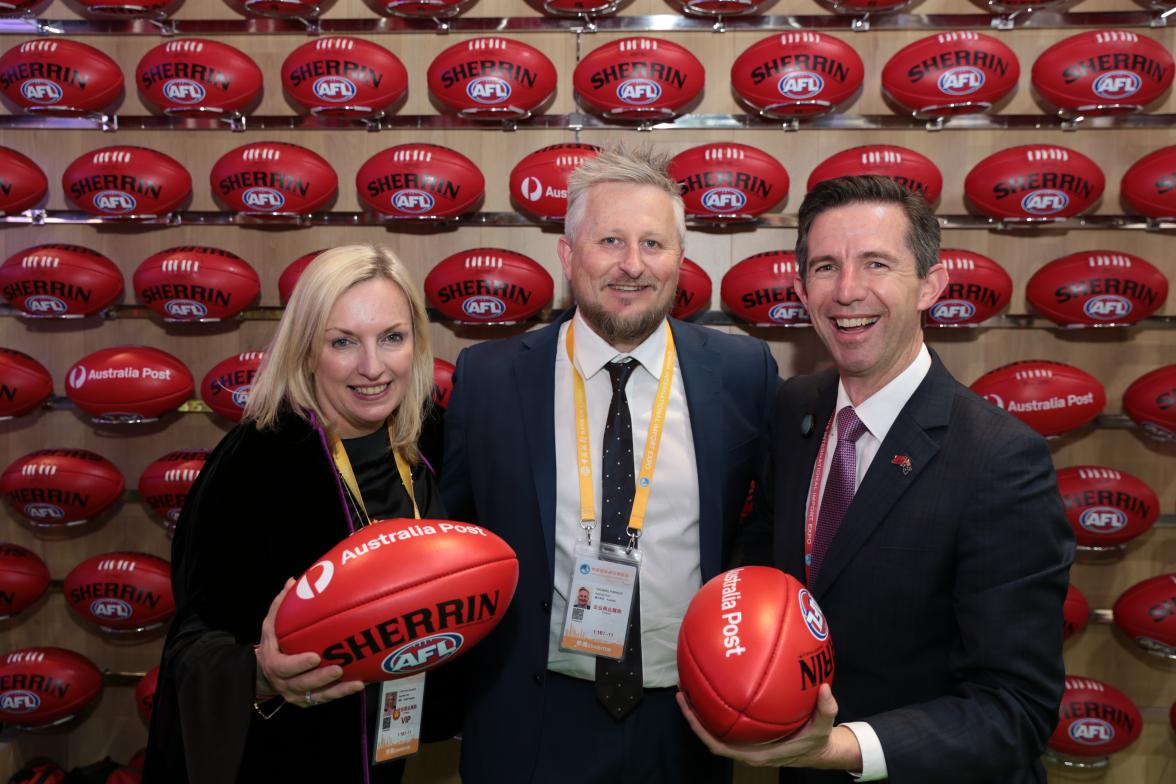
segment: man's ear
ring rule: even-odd
[[[941,263],[936,263],[929,270],[926,277],[922,279],[918,307],[918,311],[925,311],[937,302],[949,282],[949,274],[945,265]]]

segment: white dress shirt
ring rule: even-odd
[[[601,510],[601,453],[604,430],[612,396],[612,385],[605,364],[630,356],[640,363],[625,386],[632,422],[634,474],[639,468],[661,372],[669,327],[666,322],[630,353],[619,352],[591,330],[578,312],[560,331],[555,364],[554,430],[556,446],[556,503],[554,584],[549,642],[548,669],[585,680],[595,680],[596,657],[559,650],[577,541],[582,540],[572,370],[565,347],[568,324],[575,323],[575,363],[585,381],[594,496],[598,516]],[[671,391],[641,539],[640,597],[643,685],[648,688],[677,685],[676,649],[679,626],[690,600],[701,586],[697,466],[680,365],[676,356]],[[600,544],[599,524],[591,537],[594,551]]]

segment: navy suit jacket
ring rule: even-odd
[[[441,487],[447,511],[457,519],[478,522],[505,539],[518,554],[520,573],[514,600],[497,628],[467,656],[467,704],[463,735],[461,771],[464,782],[523,782],[530,779],[537,756],[536,742],[543,722],[560,721],[559,706],[544,703],[554,572],[556,485],[554,418],[554,365],[561,322],[503,341],[488,341],[464,350],[457,361],[452,395],[446,413],[445,455]],[[670,319],[693,433],[699,481],[701,575],[705,581],[718,573],[729,560],[742,507],[766,456],[767,420],[778,381],[776,364],[764,342]]]
[[[899,415],[862,480],[811,590],[828,620],[836,651],[833,693],[839,704],[838,722],[866,720],[879,735],[891,782],[1045,782],[1039,759],[1057,721],[1064,676],[1061,649],[1063,603],[1074,546],[1045,441],[1022,423],[958,384],[935,355],[931,370]],[[838,375],[830,371],[789,380],[780,389],[772,418],[771,459],[745,546],[749,561],[771,562],[804,582],[804,508],[822,435],[836,403]],[[846,782],[845,772],[785,771],[781,782]]]

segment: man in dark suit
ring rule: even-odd
[[[800,209],[796,288],[836,366],[831,371],[789,380],[778,394],[772,419],[771,458],[744,548],[749,560],[773,563],[808,585],[828,620],[837,655],[833,687],[822,686],[813,719],[795,738],[753,749],[724,746],[695,725],[713,751],[752,763],[787,767],[780,781],[813,782],[889,779],[894,782],[1045,782],[1039,758],[1056,723],[1064,676],[1061,649],[1062,607],[1074,545],[1045,442],[1029,428],[957,383],[923,342],[920,315],[937,300],[948,279],[938,259],[939,225],[922,198],[881,177],[852,177],[822,183],[807,195]]]
[[[730,763],[708,753],[686,724],[675,703],[677,631],[690,598],[730,557],[740,511],[765,455],[768,416],[778,380],[775,362],[763,342],[669,319],[683,252],[684,211],[677,185],[665,172],[665,159],[623,151],[606,151],[573,174],[569,182],[569,211],[557,250],[577,307],[559,322],[508,340],[483,342],[460,353],[447,412],[442,492],[450,516],[478,522],[504,538],[517,552],[520,571],[517,592],[499,627],[470,653],[460,775],[467,784],[511,782],[719,782],[729,779]],[[593,587],[589,611],[574,607],[579,586],[589,585],[580,567],[581,545],[593,554],[602,542],[641,553],[636,602],[624,603]],[[614,613],[633,611],[621,662],[566,650],[566,637]],[[633,502],[647,491],[647,505]]]

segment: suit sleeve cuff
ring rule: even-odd
[[[865,782],[881,780],[887,778],[887,770],[886,761],[880,741],[875,731],[867,722],[848,722],[840,725],[850,730],[857,739],[860,749],[863,762],[863,766],[861,772],[849,772],[856,782]]]

